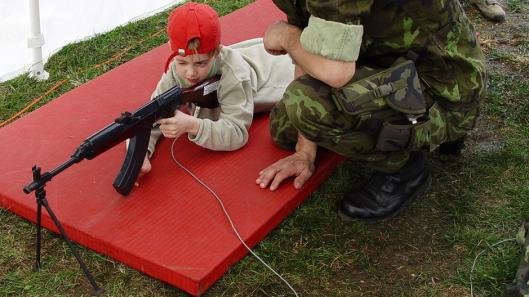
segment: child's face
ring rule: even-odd
[[[189,55],[184,57],[180,56],[175,56],[176,64],[176,70],[178,75],[188,83],[191,85],[194,85],[206,79],[210,69],[216,56],[210,56],[207,54],[197,54],[193,55]]]

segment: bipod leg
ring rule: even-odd
[[[86,265],[80,256],[77,250],[71,241],[68,237],[65,231],[57,218],[54,213],[49,206],[45,197],[42,197],[41,203],[45,208],[55,225],[59,230],[60,233],[64,240],[68,245],[70,250],[71,250],[84,273],[87,278],[94,289],[94,293],[98,296],[102,294],[105,290],[97,285],[95,279],[88,269]]]
[[[41,244],[41,224],[42,204],[41,197],[38,197],[45,194],[39,192],[45,190],[41,189],[40,189],[36,191],[37,203],[36,232],[36,245],[35,250],[36,254],[35,265],[33,271],[36,271],[35,272],[40,270],[40,266]]]

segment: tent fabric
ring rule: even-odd
[[[150,16],[182,1],[180,0],[137,0],[133,1],[121,0],[106,1],[102,0],[82,1],[54,0],[40,1],[40,26],[45,42],[42,48],[44,61],[67,44],[92,37],[98,34],[103,33],[130,22]],[[29,70],[31,62],[31,51],[28,47],[28,38],[30,34],[30,14],[29,1],[11,0],[1,0],[0,5],[0,27],[2,31],[0,35],[0,82],[8,80]]]

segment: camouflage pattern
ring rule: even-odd
[[[340,89],[332,89],[333,99],[343,108],[345,112],[355,115],[384,108],[388,105],[392,108],[405,114],[422,114],[426,112],[426,106],[424,97],[421,88],[416,69],[412,61],[399,59],[395,65],[385,70],[378,70],[373,74],[365,78],[359,79],[359,74],[355,75],[355,80]]]
[[[521,245],[522,249],[522,255],[518,269],[516,273],[515,281],[512,285],[507,287],[504,292],[503,297],[529,297],[529,220],[526,220],[521,226],[519,231],[517,235],[517,242]]]
[[[403,166],[409,157],[409,151],[383,152],[375,150],[377,140],[376,136],[358,128],[370,118],[368,118],[345,112],[331,100],[333,88],[309,76],[305,75],[293,82],[287,89],[283,98],[271,111],[270,129],[274,142],[283,148],[293,150],[296,144],[298,131],[308,139],[323,147],[336,152],[353,160],[367,162],[366,165],[378,170],[389,172],[395,172]],[[399,112],[388,108],[383,108],[376,113],[382,117],[395,117]]]
[[[357,68],[353,81],[358,81],[366,71],[370,75],[387,69],[399,58],[412,51],[418,55],[415,64],[426,100],[429,129],[421,132],[429,138],[429,149],[433,150],[442,143],[464,137],[474,126],[479,113],[479,102],[485,95],[486,73],[483,54],[476,40],[475,32],[457,0],[391,0],[385,1],[363,0],[356,1],[274,0],[275,4],[287,14],[289,22],[302,28],[306,26],[310,15],[328,20],[351,24],[360,24],[364,26],[364,31]],[[294,132],[278,135],[294,126],[306,136],[321,145],[348,157],[376,162],[382,171],[402,163],[396,161],[397,152],[385,153],[377,150],[375,141],[379,131],[368,133],[360,131],[362,119],[357,116],[345,113],[335,104],[330,90],[303,76],[288,88],[283,101],[274,111],[271,122],[273,138],[282,145]],[[395,116],[388,108],[385,101],[378,98],[371,102],[372,106],[381,105],[362,117]],[[348,84],[349,89],[365,87]],[[402,151],[399,156],[407,156]],[[382,165],[384,159],[389,163]]]

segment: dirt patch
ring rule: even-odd
[[[490,73],[500,73],[511,78],[514,81],[526,81],[529,73],[529,14],[525,13],[509,13],[507,8],[507,17],[504,23],[496,23],[488,21],[480,16],[476,9],[467,5],[466,8],[467,14],[474,23],[479,36],[480,43],[487,60],[487,66]],[[468,149],[471,153],[482,152],[492,152],[502,150],[504,146],[504,142],[505,128],[502,127],[502,119],[491,117],[484,113],[478,120],[476,127],[470,134],[466,143]]]
[[[465,153],[491,152],[500,151],[504,148],[505,142],[502,131],[503,130],[499,123],[495,123],[492,118],[487,117],[483,116],[477,119],[476,128],[469,134],[467,139],[465,143]]]
[[[527,72],[527,68],[529,64],[529,14],[508,14],[506,21],[500,24],[494,23],[479,19],[475,20],[476,29],[479,33],[479,40],[487,59],[489,70],[508,74],[517,77]]]

